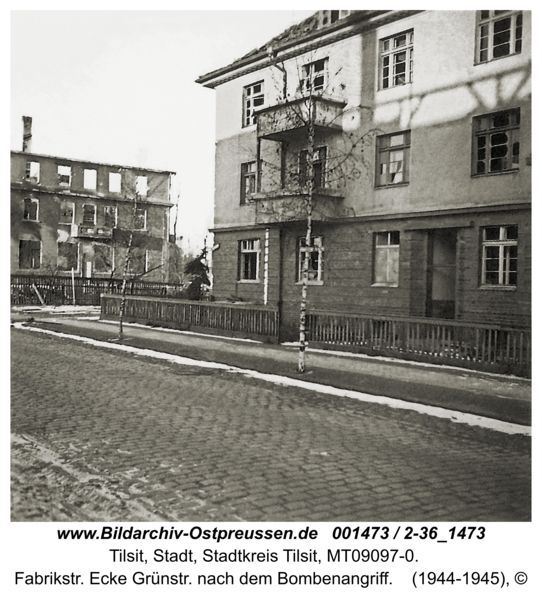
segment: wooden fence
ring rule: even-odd
[[[457,321],[392,317],[392,318],[341,314],[322,311],[312,311],[307,316],[308,338],[312,347],[337,348],[371,354],[398,357],[441,364],[446,364],[525,376],[530,376],[531,366],[531,332],[527,329],[515,329],[486,324],[461,323]]]
[[[71,277],[20,275],[11,275],[11,305],[26,306],[38,305],[43,303],[49,305],[87,305],[100,306],[100,296],[104,293],[120,293],[122,286],[122,279],[74,278],[73,283]],[[183,289],[183,285],[141,281],[130,281],[127,287],[127,294],[144,294],[148,296],[163,296],[180,293]],[[74,288],[75,290],[75,303],[74,300]]]
[[[200,302],[176,299],[139,297],[132,296],[127,299],[125,306],[125,322],[135,322],[153,325],[161,325],[174,328],[199,332],[213,333],[266,341],[278,342],[278,309],[269,307],[204,301]],[[121,298],[119,295],[103,294],[101,306],[101,317],[118,319]]]

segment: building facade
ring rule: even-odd
[[[71,275],[88,278],[123,278],[127,249],[131,247],[128,265],[128,273],[145,281],[168,282],[170,199],[171,172],[129,167],[29,153],[27,141],[23,151],[11,151],[11,274]]]
[[[531,20],[529,11],[321,11],[230,65],[200,77],[198,83],[216,90],[217,118],[213,285],[216,299],[280,306],[283,339],[295,338],[299,311],[301,271],[305,251],[309,253],[308,309],[363,315],[434,318],[528,328],[531,316]],[[310,206],[313,224],[310,248],[305,247],[309,181],[314,186]]]

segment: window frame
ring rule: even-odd
[[[259,180],[257,166],[257,161],[248,161],[250,162],[241,163],[241,172],[240,195],[240,204],[243,205],[253,202],[252,195],[258,191],[258,186]],[[248,189],[253,191],[247,191],[247,183],[248,185]]]
[[[481,228],[481,260],[480,287],[483,289],[504,289],[513,290],[517,289],[517,282],[518,270],[517,266],[518,256],[518,251],[519,229],[518,225],[490,225]],[[494,260],[498,261],[498,271],[489,271],[489,272],[498,274],[498,283],[492,283],[487,281],[488,272],[487,268],[487,264],[489,260]],[[489,229],[499,229],[499,238],[487,240],[486,236]],[[498,248],[498,257],[489,257],[488,252],[490,248]],[[516,238],[508,238],[508,230],[516,229]],[[515,261],[516,270],[510,270],[511,261]],[[515,283],[510,283],[510,275],[515,273]],[[511,256],[511,248],[515,248],[515,256]]]
[[[135,179],[135,192],[138,197],[142,198],[146,198],[148,194],[148,177],[145,175],[137,175]]]
[[[118,212],[118,207],[111,205],[106,205],[103,207],[104,221],[104,227],[110,227],[114,228],[117,226]],[[112,225],[111,223],[112,220]]]
[[[327,146],[321,146],[314,149],[313,160],[313,170],[315,177],[315,188],[325,188],[327,180]],[[303,149],[299,151],[298,160],[298,179],[300,187],[305,187],[308,183],[308,149]],[[317,180],[317,171],[320,170],[319,183]]]
[[[66,225],[70,225],[74,224],[75,206],[74,202],[72,202],[65,200],[61,200],[59,208],[59,224]],[[67,207],[71,205],[71,221],[63,220],[66,211],[62,210],[63,206]]]
[[[30,197],[23,198],[23,221],[39,222],[39,199]],[[27,209],[27,205],[31,205],[32,210]]]
[[[486,114],[474,116],[472,123],[472,139],[471,176],[480,177],[517,172],[520,167],[520,151],[521,117],[520,107]],[[492,161],[502,160],[506,156],[511,156],[511,166],[499,169],[491,170]],[[488,126],[482,129],[484,121],[490,122],[505,116],[509,117],[510,124]],[[507,145],[507,153],[502,156],[491,156],[491,149],[496,149]],[[498,142],[503,133],[510,137],[505,144]],[[482,163],[484,164],[484,171],[479,170]],[[484,139],[484,146],[481,148],[481,139]],[[482,150],[485,157],[480,158]],[[492,140],[496,142],[491,146]],[[517,157],[516,163],[513,158]]]
[[[19,269],[23,270],[37,270],[41,268],[42,258],[42,242],[39,240],[31,240],[19,239],[19,254],[18,259]],[[34,249],[30,248],[30,252],[29,257],[30,266],[22,266],[21,262],[22,246],[23,244],[38,245]],[[36,266],[34,263],[35,254],[36,249],[39,251],[38,263]]]
[[[28,160],[25,166],[25,181],[30,183],[39,184],[40,182],[41,166],[40,162]]]
[[[82,205],[82,213],[83,211],[81,222],[82,225],[96,225],[97,208],[95,204],[86,203]],[[89,208],[92,208],[92,221],[88,220],[87,216]]]
[[[379,41],[379,88],[381,91],[399,87],[413,83],[413,61],[414,39],[414,29],[410,29],[384,38]],[[395,60],[403,51],[406,54],[404,62],[405,66],[404,73],[405,80],[401,82],[398,80],[401,76],[401,72],[396,72],[396,66],[402,63]],[[399,46],[395,45],[397,40],[403,37],[405,35],[405,44]]]
[[[72,165],[66,165],[58,164],[57,167],[58,185],[64,187],[71,187],[72,175]],[[62,170],[68,171],[63,173],[62,174]],[[63,179],[67,177],[67,180]]]
[[[94,251],[93,264],[93,268],[95,273],[105,274],[109,274],[114,271],[115,249],[114,247],[109,245],[103,244],[93,244]],[[107,249],[110,255],[111,261],[111,265],[108,269],[102,258],[97,256],[103,249]],[[96,261],[98,257],[104,262],[105,270],[102,270],[98,267]]]
[[[265,84],[264,80],[260,80],[252,84],[243,87],[243,94],[242,127],[245,128],[250,127],[256,124],[255,110],[263,108],[265,105]],[[255,88],[259,86],[262,88],[259,91],[255,92]]]
[[[238,276],[237,281],[241,283],[260,283],[260,268],[261,242],[260,238],[251,238],[238,241]],[[247,274],[247,270],[250,276],[254,270],[254,277],[243,277]],[[251,256],[254,256],[254,264],[253,269],[251,263]]]
[[[476,51],[475,64],[484,64],[510,56],[521,54],[522,50],[523,26],[523,11],[519,10],[479,10],[477,13],[477,26]],[[510,38],[500,43],[496,43],[496,37],[500,34],[507,30],[495,32],[495,25],[507,19],[510,18]],[[509,42],[510,50],[508,53],[495,56],[495,49],[502,46]],[[483,42],[487,39],[487,43]]]
[[[311,236],[311,243],[309,253],[309,267],[307,283],[310,285],[323,285],[325,272],[325,253],[324,236],[320,235]],[[307,247],[305,246],[306,236],[300,236],[297,241],[297,269],[296,284],[302,284],[303,280],[303,269],[304,257]],[[311,262],[316,261],[316,268],[311,268]]]
[[[113,171],[110,171],[108,175],[108,191],[111,193],[118,194],[122,193],[122,173]],[[118,185],[113,185],[113,182],[118,182]]]
[[[147,231],[148,218],[147,209],[145,208],[136,207],[135,210],[133,222],[133,227],[134,231]],[[143,218],[143,226],[141,227],[138,226],[140,222],[142,216]]]
[[[76,264],[73,268],[75,272],[79,272],[79,265],[80,251],[79,244],[75,242],[61,241],[57,241],[57,270],[64,272],[71,272],[72,267],[63,268],[59,263],[61,257],[60,254],[60,244],[68,244],[71,246],[75,246],[76,254],[76,258],[75,260]]]
[[[376,176],[375,187],[380,188],[394,187],[400,185],[408,185],[410,182],[410,165],[411,143],[411,130],[405,130],[403,131],[377,136],[376,141]],[[391,156],[393,152],[403,152],[403,158],[402,160],[403,166],[401,171],[391,172],[390,166],[400,161],[391,161]],[[383,175],[387,175],[387,180],[392,175],[402,172],[402,177],[401,181],[388,181],[382,184],[382,179]],[[403,144],[391,145],[391,139],[398,136],[404,136]],[[382,173],[382,166],[386,164],[386,173]],[[384,162],[381,158],[386,155],[388,159]]]
[[[301,66],[300,81],[300,90],[302,95],[306,96],[310,94],[321,94],[325,92],[327,88],[329,80],[329,76],[328,67],[329,61],[328,57],[324,57]],[[320,78],[322,78],[322,83],[315,85],[315,81]],[[317,70],[317,67],[322,63],[322,68]]]
[[[400,230],[390,230],[388,231],[378,231],[373,232],[373,276],[372,287],[399,287],[400,271],[400,256],[401,234]],[[378,272],[382,263],[378,257],[385,254],[385,262],[386,272],[385,277],[381,277]],[[386,235],[386,243],[379,243],[379,236]],[[393,272],[396,272],[396,279],[392,279]],[[395,263],[395,270],[393,267]]]
[[[87,190],[97,190],[97,169],[87,168],[83,168],[83,188]],[[89,182],[89,176],[91,180]]]

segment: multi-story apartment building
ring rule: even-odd
[[[31,119],[24,117],[25,131],[22,152],[11,151],[11,274],[68,275],[73,272],[77,277],[110,278],[122,278],[124,269],[127,247],[131,247],[128,269],[130,274],[143,277],[144,281],[168,281],[170,190],[172,172],[114,165],[30,153]]]
[[[296,336],[304,252],[310,252],[308,309],[371,315],[436,318],[511,326],[530,325],[531,219],[531,14],[527,11],[369,11],[321,11],[235,62],[199,78],[197,82],[217,91],[216,176],[213,269],[215,298],[280,306],[284,338]],[[311,246],[304,246],[309,179],[313,184]]]

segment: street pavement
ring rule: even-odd
[[[249,378],[231,372],[184,365],[131,354],[115,348],[95,347],[73,340],[12,328],[11,418],[12,440],[12,521],[530,521],[530,437],[523,435],[511,435],[424,414]],[[505,378],[487,379],[490,385],[509,387]],[[127,343],[143,343],[129,327]],[[112,334],[87,320],[104,339]],[[213,360],[203,347],[190,350]],[[161,351],[174,347],[162,340]],[[71,328],[67,318],[61,328]],[[163,340],[162,332],[150,331]]]

